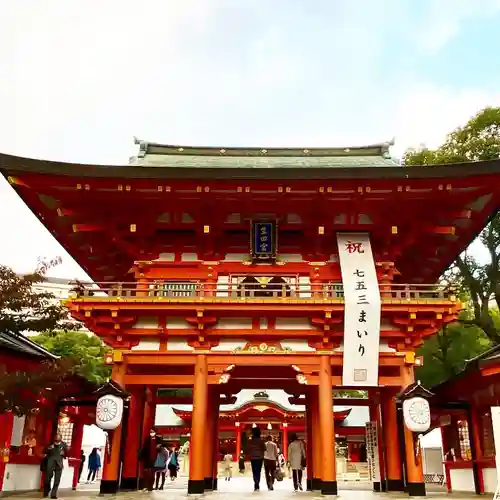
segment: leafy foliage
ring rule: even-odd
[[[31,339],[42,346],[46,349],[61,358],[71,360],[74,366],[75,373],[98,385],[104,384],[111,377],[111,367],[105,364],[105,356],[109,349],[103,344],[99,337],[82,332],[76,331],[57,331],[53,332],[45,332]]]
[[[441,382],[458,373],[465,367],[466,361],[480,354],[491,347],[491,342],[485,334],[479,327],[466,325],[457,322],[447,326],[435,335],[427,339],[417,354],[424,357],[424,364],[416,369],[416,378],[421,381],[424,386],[430,387]]]
[[[46,361],[41,363],[38,370],[26,371],[8,371],[5,366],[0,366],[0,413],[11,411],[20,416],[45,408],[48,412],[52,410],[46,403],[55,404],[61,393],[68,385],[74,370],[71,360],[58,360],[56,361]]]
[[[49,262],[40,262],[36,270],[32,274],[18,275],[8,267],[0,265],[0,331],[15,334],[21,334],[27,332],[33,332],[50,331],[56,329],[79,329],[79,324],[69,321],[67,311],[56,299],[52,293],[34,290],[34,286],[43,283],[48,269],[59,263],[61,259],[56,259]]]
[[[459,318],[459,324],[450,325],[435,337],[426,340],[421,350],[424,357],[424,366],[418,371],[422,381],[431,385],[461,370],[467,359],[475,356],[493,344],[500,343],[498,312],[500,305],[500,215],[495,214],[474,244],[478,251],[473,255],[470,249],[462,254],[445,274],[443,280],[458,289],[469,305],[468,310]],[[500,108],[485,108],[472,118],[463,126],[450,133],[443,144],[435,150],[407,151],[402,162],[406,165],[422,165],[426,166],[484,160],[496,160],[500,158]],[[487,259],[479,260],[476,255],[485,253]],[[492,309],[492,303],[497,305]]]

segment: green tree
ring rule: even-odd
[[[105,364],[105,356],[109,352],[109,348],[105,346],[99,337],[82,331],[53,331],[39,334],[32,339],[54,354],[64,359],[68,359],[72,361],[74,366],[74,371],[88,380],[98,385],[104,384],[111,377],[111,367]]]
[[[32,273],[20,275],[7,266],[0,265],[0,331],[17,335],[32,332],[50,331],[56,329],[78,329],[79,325],[69,320],[67,310],[60,303],[52,293],[36,290],[35,286],[44,282],[48,269],[60,263],[60,258],[47,262],[40,262],[36,270]]]
[[[460,372],[468,360],[480,354],[492,346],[491,340],[487,337],[482,329],[474,325],[468,325],[456,322],[445,327],[435,335],[425,340],[417,354],[423,357],[424,361],[423,365],[416,369],[416,378],[421,381],[424,386],[429,387],[439,383]],[[468,312],[462,314],[467,317]]]
[[[458,288],[468,296],[471,308],[471,314],[462,317],[460,321],[464,325],[479,327],[493,344],[500,344],[500,333],[495,322],[495,314],[491,308],[491,302],[495,303],[500,309],[500,214],[495,214],[485,229],[479,235],[478,242],[483,246],[488,257],[486,262],[481,262],[473,255],[466,251],[459,257],[443,277],[445,281]],[[463,126],[450,133],[443,144],[435,150],[409,151],[404,155],[403,161],[404,165],[419,165],[430,166],[434,165],[485,160],[496,160],[500,158],[500,108],[489,107],[482,110]]]
[[[70,383],[73,372],[72,360],[62,359],[55,361],[45,361],[40,364],[37,370],[23,371],[24,370],[10,371],[4,366],[0,366],[0,413],[10,411],[19,416],[43,410],[52,411],[53,406]]]

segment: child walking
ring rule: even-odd
[[[232,476],[232,465],[231,467],[232,461],[232,456],[230,453],[226,453],[224,457],[224,465],[225,477],[225,481],[230,481],[230,480]]]

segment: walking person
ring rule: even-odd
[[[243,451],[241,449],[238,461],[239,470],[240,474],[243,474],[245,471],[245,455]]]
[[[171,449],[167,467],[168,467],[168,469],[171,481],[174,481],[177,477],[178,472],[179,468],[179,454],[178,450],[176,450],[174,446]]]
[[[169,457],[169,452],[165,446],[162,444],[158,446],[156,459],[154,464],[155,484],[155,490],[163,490],[166,478],[167,464]],[[161,477],[161,486],[159,486],[160,482]]]
[[[143,464],[145,476],[146,488],[148,491],[152,491],[153,489],[155,477],[154,465],[157,457],[157,451],[159,443],[155,430],[151,428],[149,435],[146,439],[140,452],[140,460]]]
[[[97,474],[101,467],[101,458],[98,452],[98,448],[93,448],[92,452],[89,454],[88,461],[88,469],[87,484],[95,482]]]
[[[265,445],[264,460],[264,469],[267,486],[269,490],[273,490],[276,471],[276,467],[278,459],[278,448],[276,444],[273,440],[271,434],[267,438]]]
[[[288,447],[288,459],[292,472],[294,491],[303,490],[302,483],[303,469],[305,465],[306,456],[305,447],[302,441],[298,439],[297,434],[293,433],[290,436],[290,443]]]
[[[232,461],[233,459],[231,454],[230,453],[226,453],[223,459],[225,475],[225,481],[230,481],[232,477]]]
[[[64,466],[64,460],[67,456],[67,445],[63,442],[60,434],[58,432],[52,444],[45,448],[44,453],[44,465],[45,471],[44,490],[43,494],[44,498],[49,496],[53,499],[57,499],[58,490]],[[52,478],[53,480],[52,488],[51,486]]]
[[[247,453],[250,458],[252,472],[254,483],[254,491],[260,491],[260,483],[262,467],[264,459],[265,445],[264,441],[261,438],[261,431],[257,426],[252,429],[252,435],[247,444]]]
[[[80,460],[79,469],[78,482],[81,482],[81,478],[84,466],[86,459],[86,457],[84,451],[85,450],[81,450]]]

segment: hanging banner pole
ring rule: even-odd
[[[350,386],[374,387],[378,385],[381,303],[379,287],[372,250],[368,233],[337,233],[337,239],[344,294],[344,312],[343,365],[342,386]]]

